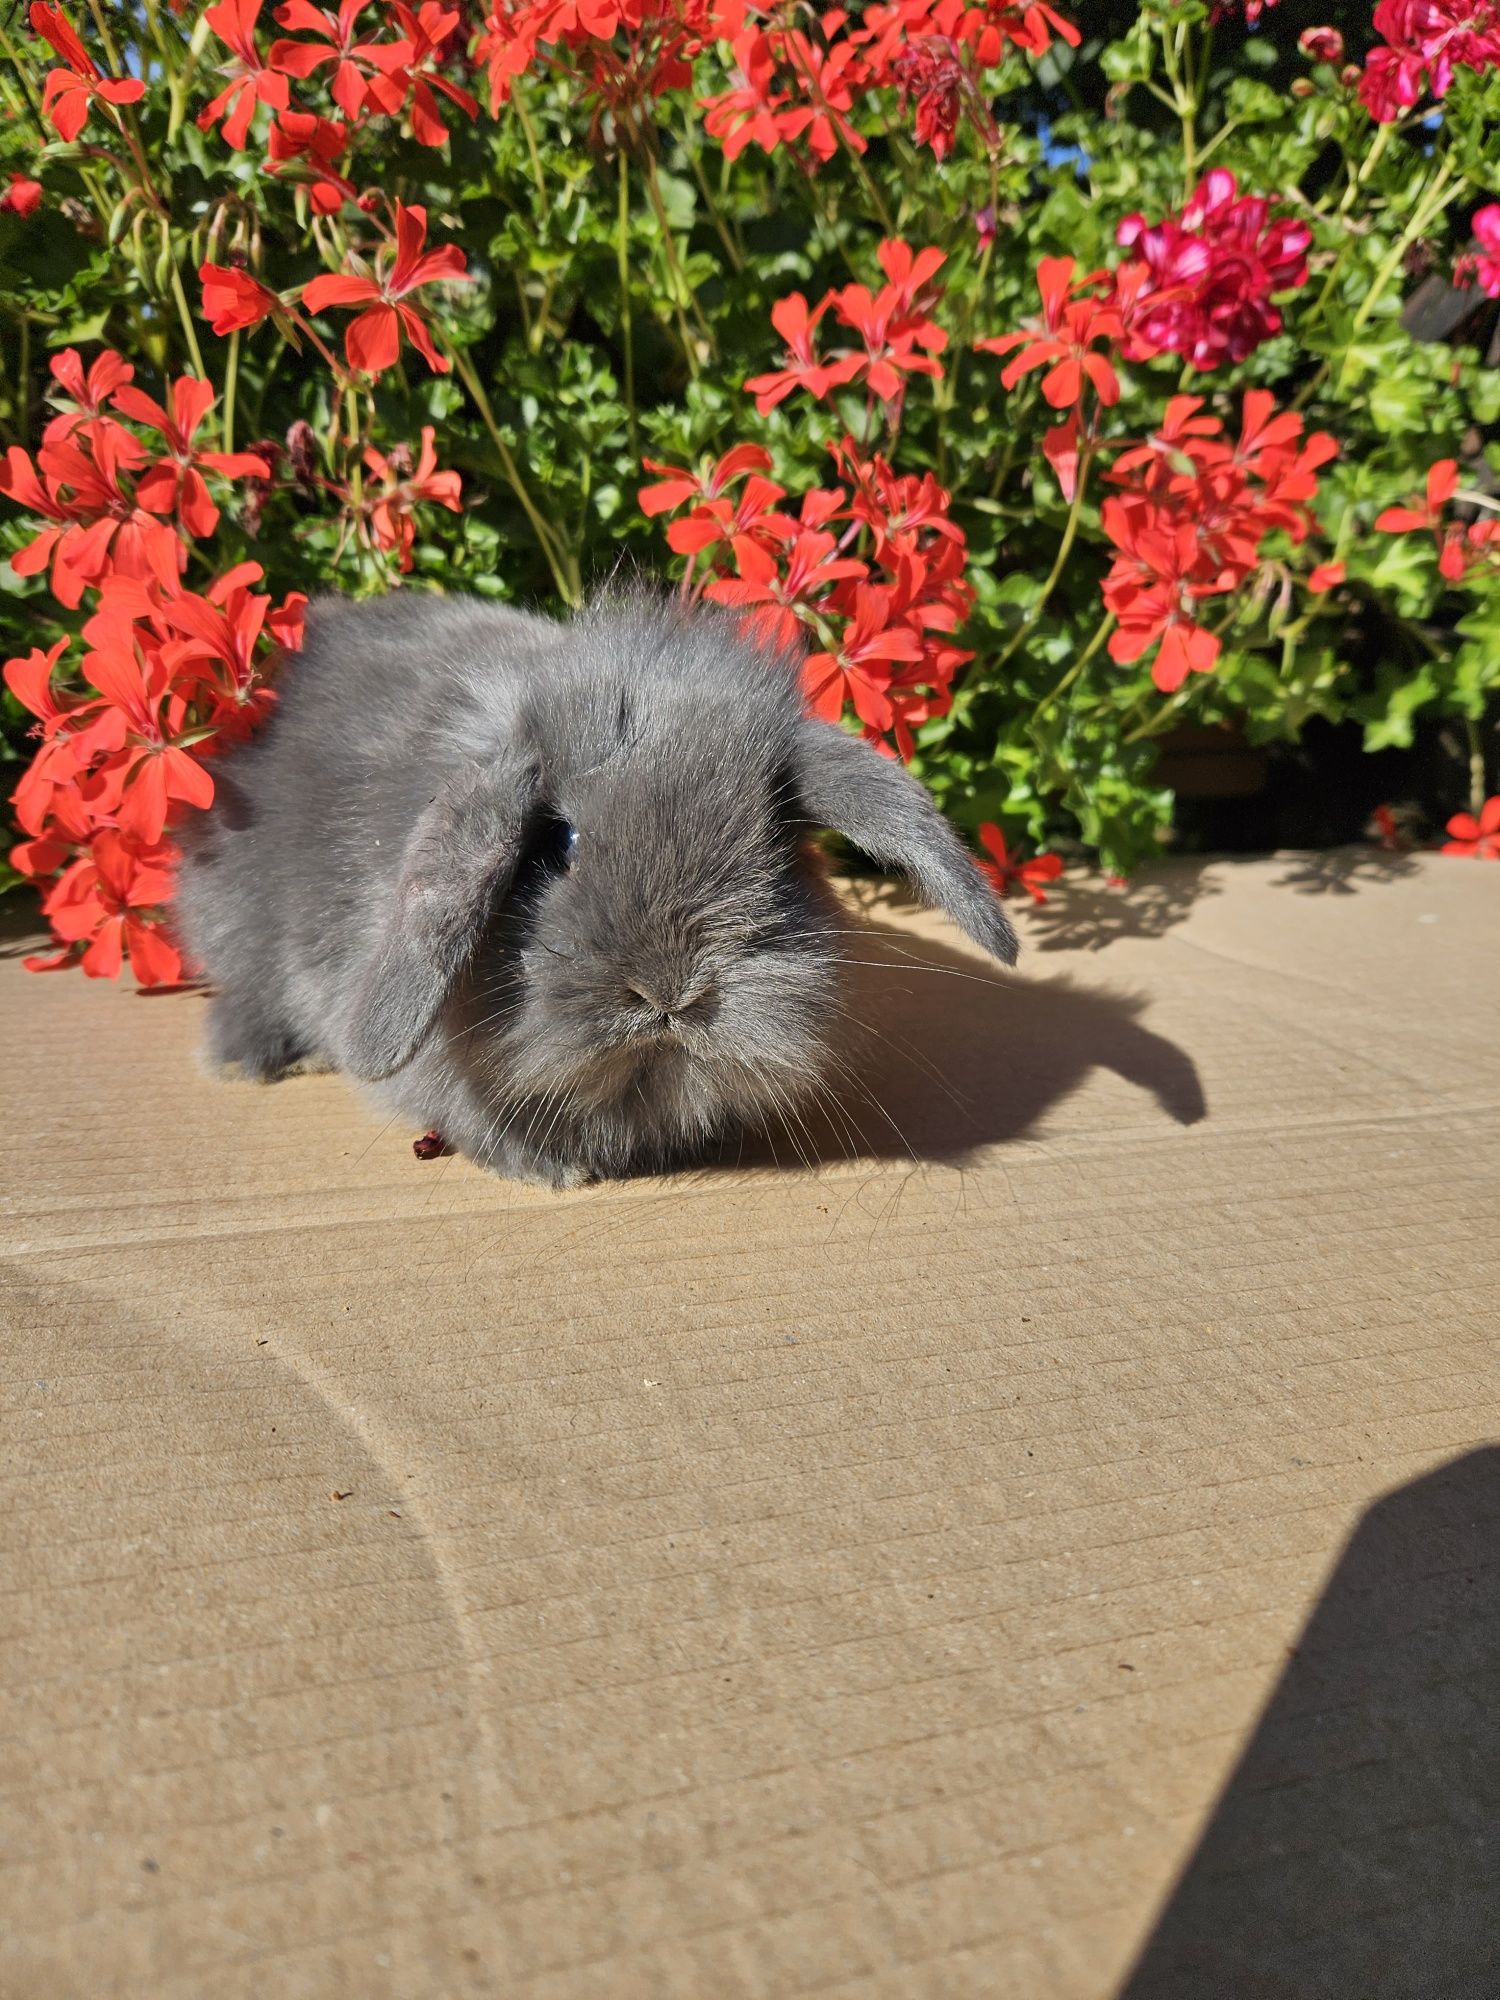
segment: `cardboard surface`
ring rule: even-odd
[[[524,2000],[726,2000],[1487,1995],[1500,1991],[1500,1448],[1500,1035],[1500,867],[1342,855],[1164,869],[1132,893],[1039,912],[1021,976],[997,981],[937,923],[878,905],[852,1008],[870,1027],[857,1095],[817,1130],[814,1169],[751,1154],[683,1180],[545,1194],[411,1157],[409,1132],[378,1129],[336,1078],[259,1089],[204,1080],[191,1054],[203,1003],[0,969],[6,1150],[0,1994],[11,1996],[524,1996]],[[872,1157],[840,1160],[836,1132],[863,1124]]]

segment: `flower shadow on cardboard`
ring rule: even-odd
[[[866,918],[843,940],[850,961],[844,998],[843,1075],[830,1079],[829,1102],[788,1120],[727,1153],[724,1163],[822,1164],[863,1157],[958,1163],[980,1148],[1017,1139],[1041,1126],[1051,1110],[1078,1089],[1098,1066],[1112,1070],[1153,1100],[1161,1115],[1186,1127],[1207,1115],[1203,1090],[1193,1059],[1172,1041],[1142,1025],[1146,999],[1080,985],[1070,978],[1004,973],[978,955]]]
[[[1500,1712],[1493,1695],[1500,1650],[1500,1448],[1491,1446],[1460,1457],[1382,1498],[1369,1509],[1348,1543],[1186,1868],[1120,1995],[1122,2000],[1462,2000],[1500,1993],[1500,1939],[1495,1920],[1496,1842],[1500,1827]]]

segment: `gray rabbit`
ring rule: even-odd
[[[826,1078],[836,1059],[840,939],[848,919],[818,870],[810,830],[834,827],[874,860],[900,870],[996,959],[1014,963],[1016,936],[984,878],[921,787],[895,762],[801,709],[797,658],[753,645],[733,615],[643,593],[606,597],[565,625],[472,599],[401,594],[373,603],[315,602],[276,711],[260,738],[219,762],[216,804],[184,834],[178,913],[187,946],[212,985],[209,1057],[262,1080],[303,1065],[331,1066],[368,1085],[382,1106],[498,1173],[560,1185],[683,1162],[729,1131],[791,1108]]]

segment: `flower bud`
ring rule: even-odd
[[[317,477],[317,438],[310,424],[299,418],[291,426],[287,434],[286,445],[287,454],[294,478],[300,485],[311,486]]]
[[[1328,26],[1307,28],[1299,37],[1298,48],[1306,56],[1316,62],[1337,63],[1342,59],[1345,45],[1342,34],[1335,28]]]

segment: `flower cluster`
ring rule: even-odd
[[[515,82],[530,70],[568,55],[582,65],[585,92],[598,108],[607,108],[624,124],[634,126],[641,108],[669,91],[690,86],[695,59],[714,41],[729,41],[741,32],[748,10],[742,0],[490,0],[476,54],[487,71],[492,111],[510,98]]]
[[[1208,600],[1238,592],[1256,573],[1265,539],[1280,530],[1300,544],[1315,525],[1309,509],[1318,489],[1318,468],[1336,455],[1337,446],[1326,433],[1304,438],[1299,414],[1275,411],[1274,398],[1266,391],[1249,391],[1244,398],[1240,438],[1231,445],[1218,418],[1205,414],[1202,398],[1172,397],[1158,432],[1117,457],[1108,478],[1118,491],[1102,503],[1102,525],[1117,554],[1103,585],[1104,602],[1117,621],[1108,645],[1112,659],[1133,662],[1157,646],[1152,681],[1162,692],[1174,692],[1190,674],[1212,671],[1221,650],[1221,638],[1203,623],[1202,608]],[[1314,572],[1316,587],[1336,579]]]
[[[877,257],[887,282],[874,293],[858,282],[827,293],[811,311],[803,294],[795,292],[772,307],[771,320],[787,345],[785,366],[745,382],[746,391],[755,395],[758,413],[764,415],[799,387],[821,401],[836,387],[863,383],[869,397],[884,405],[893,424],[898,423],[906,378],[912,374],[941,376],[941,364],[934,358],[947,346],[947,334],[930,316],[941,293],[934,281],[945,259],[943,253],[931,248],[916,252],[899,240],[889,239],[878,245]],[[835,323],[857,335],[862,346],[819,351],[817,338],[820,324],[831,311]]]
[[[362,125],[373,116],[404,119],[418,144],[439,148],[449,138],[439,98],[472,120],[478,101],[442,69],[461,50],[462,13],[429,0],[416,9],[394,0],[385,25],[397,31],[385,39],[363,40],[359,24],[368,0],[339,0],[336,13],[306,0],[285,0],[273,17],[288,33],[263,53],[257,35],[264,0],[216,0],[202,18],[229,52],[222,89],[197,115],[200,130],[219,128],[224,141],[237,151],[246,148],[258,106],[272,113],[266,153],[271,172],[307,185],[314,214],[332,216],[350,202],[368,217],[382,206],[380,195],[357,188],[347,156]],[[371,259],[351,250],[344,269],[314,279],[303,290],[301,306],[313,314],[333,305],[363,308],[345,334],[349,370],[375,376],[397,363],[403,334],[437,373],[449,368],[432,344],[424,320],[407,295],[428,283],[465,278],[466,256],[453,245],[426,250],[426,209],[395,201],[393,229]],[[300,324],[297,311],[244,270],[207,263],[202,268],[205,310],[221,335],[276,316],[289,332]],[[324,78],[329,104],[292,104],[292,86]]]
[[[1042,397],[1054,409],[1077,410],[1091,387],[1102,405],[1114,406],[1121,392],[1114,359],[1143,360],[1171,351],[1202,372],[1242,360],[1282,326],[1271,295],[1305,284],[1311,232],[1300,220],[1273,217],[1264,197],[1240,195],[1235,175],[1217,168],[1206,176],[1182,211],[1153,226],[1137,213],[1119,223],[1116,240],[1133,254],[1113,270],[1077,275],[1072,258],[1043,258],[1036,268],[1042,315],[1016,331],[975,341],[979,350],[1012,357],[1001,376],[1002,386],[1011,390],[1026,373],[1043,368]],[[1062,434],[1054,432],[1049,450],[1058,448]]]
[[[1374,10],[1374,27],[1383,44],[1371,51],[1359,82],[1359,94],[1373,120],[1391,123],[1427,96],[1445,97],[1458,67],[1481,72],[1500,63],[1500,0],[1381,0]]]
[[[137,78],[107,78],[89,54],[60,7],[35,0],[29,12],[30,25],[61,59],[62,67],[50,70],[43,85],[42,111],[61,139],[70,142],[76,140],[87,122],[95,101],[118,107],[138,103],[145,94],[145,84]]]
[[[1268,199],[1239,192],[1235,174],[1215,167],[1203,179],[1182,211],[1151,226],[1139,212],[1119,223],[1115,240],[1132,253],[1132,264],[1117,274],[1117,286],[1128,287],[1127,356],[1135,359],[1172,351],[1201,372],[1241,361],[1282,328],[1282,319],[1270,299],[1305,284],[1312,231],[1300,218],[1274,216]]]
[[[871,739],[893,738],[902,755],[912,755],[914,728],[948,709],[953,675],[971,656],[951,640],[973,605],[973,591],[965,580],[966,538],[949,516],[949,496],[931,475],[898,475],[879,453],[867,456],[846,436],[830,448],[843,483],[805,493],[795,513],[780,508],[787,489],[768,477],[771,455],[760,445],[742,444],[699,473],[645,461],[660,478],[640,494],[647,515],[689,510],[667,530],[669,546],[689,559],[683,588],[745,611],[752,630],[775,645],[809,642],[803,686],[812,713],[836,721],[849,705]]]
[[[412,569],[416,509],[420,504],[439,505],[456,514],[461,511],[461,478],[455,470],[437,470],[434,426],[422,428],[419,454],[414,464],[409,446],[397,445],[388,455],[368,446],[363,455],[364,466],[376,484],[366,488],[360,501],[345,495],[367,541],[378,550],[398,552],[398,568],[404,575]]]
[[[941,160],[950,149],[961,118],[967,115],[988,150],[998,153],[1001,137],[990,109],[985,77],[1013,49],[1035,56],[1045,53],[1055,37],[1077,47],[1079,30],[1042,0],[980,0],[885,0],[852,14],[841,9],[813,10],[808,29],[791,24],[786,9],[772,5],[742,8],[747,23],[731,39],[736,82],[727,92],[705,100],[707,128],[732,159],[751,143],[770,153],[783,146],[800,150],[809,164],[827,162],[842,145],[855,154],[865,151],[866,141],[850,120],[856,97],[867,91],[892,90],[914,111],[915,136]]]
[[[1448,583],[1459,584],[1482,571],[1500,573],[1500,519],[1492,516],[1468,523],[1444,519],[1444,512],[1459,488],[1458,462],[1445,458],[1429,467],[1422,503],[1384,509],[1374,522],[1377,531],[1391,533],[1415,531],[1431,533],[1437,548],[1439,573]]]
[[[169,829],[183,811],[209,805],[215,792],[209,762],[216,745],[250,731],[273,697],[265,677],[271,646],[299,644],[302,599],[294,594],[278,606],[257,590],[261,566],[241,563],[195,590],[185,580],[194,545],[212,536],[221,516],[207,479],[267,478],[270,469],[260,454],[204,451],[196,437],[215,404],[210,386],[190,376],[175,380],[163,405],[133,385],[133,366],[106,350],[86,372],[75,350],[52,359],[60,412],[49,421],[35,461],[17,446],[7,453],[0,490],[46,523],[12,563],[23,577],[50,569],[53,594],[67,610],[93,599],[83,630],[84,657],[67,684],[71,638],[5,663],[4,682],[35,720],[41,743],[13,798],[23,839],[10,856],[16,869],[45,887],[43,909],[62,949],[38,968],[77,963],[91,976],[115,976],[127,956],[141,984],[175,983],[183,965],[162,920],[176,856]]]
[[[1480,251],[1462,256],[1457,262],[1454,271],[1454,283],[1461,287],[1476,281],[1488,297],[1500,298],[1500,203],[1482,206],[1475,214],[1472,223],[1473,236],[1480,243]]]
[[[205,263],[199,271],[204,313],[218,336],[251,327],[267,319],[278,321],[295,338],[299,333],[313,341],[338,376],[339,366],[303,316],[336,308],[359,308],[343,337],[348,371],[377,377],[400,359],[403,335],[436,373],[448,373],[452,363],[437,349],[423,311],[411,303],[411,295],[429,284],[461,282],[468,278],[465,254],[453,244],[426,250],[427,215],[424,206],[393,203],[393,228],[369,256],[351,250],[345,270],[319,275],[302,288],[299,308],[242,270]]]
[[[230,53],[221,69],[225,87],[199,113],[197,123],[205,132],[219,124],[223,139],[236,150],[245,148],[258,104],[272,110],[270,157],[278,163],[312,151],[317,162],[313,175],[326,183],[360,120],[371,114],[408,118],[412,136],[422,145],[441,146],[449,134],[436,102],[439,95],[471,119],[478,112],[475,98],[441,70],[460,45],[461,12],[427,0],[415,11],[395,0],[388,24],[398,32],[382,40],[362,40],[358,23],[368,0],[340,0],[336,12],[304,0],[289,0],[275,10],[275,22],[289,32],[262,54],[257,33],[264,0],[220,0],[205,10],[204,21]],[[291,108],[291,81],[305,82],[326,71],[331,101],[347,124]]]

